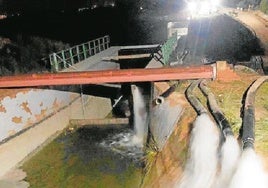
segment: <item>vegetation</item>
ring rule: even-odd
[[[260,10],[265,13],[268,14],[268,0],[262,0],[260,4]]]
[[[154,143],[153,139],[150,139],[149,143],[146,148],[145,152],[145,156],[144,160],[145,164],[144,171],[144,176],[146,176],[150,171],[152,167],[155,163],[156,157],[158,153],[158,149],[155,142]]]
[[[62,49],[68,48],[70,46],[61,42],[43,38],[37,37],[25,37],[21,35],[18,35],[16,41],[11,42],[3,44],[0,49],[0,76],[7,75],[11,75],[23,73],[28,73],[35,72],[46,71],[50,70],[48,59],[48,55],[53,52],[56,52]]]
[[[267,157],[268,155],[267,153],[268,149],[268,103],[268,83],[266,82],[261,86],[257,92],[255,100],[256,108],[255,107],[256,115],[256,125],[255,134],[256,138],[255,143],[256,149]]]

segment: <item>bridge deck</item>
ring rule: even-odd
[[[120,67],[117,61],[118,61],[119,58],[118,53],[120,50],[130,50],[147,49],[149,51],[159,46],[158,44],[156,45],[146,45],[126,46],[113,46],[82,61],[73,65],[70,67],[61,71],[62,72],[84,71],[107,70],[110,69],[119,69]],[[142,58],[144,56],[140,56],[136,57],[134,54],[133,56],[129,56],[127,57],[123,56],[119,56],[126,59]],[[147,54],[146,58],[149,55]]]
[[[118,51],[119,51],[121,47],[119,46],[115,46],[111,47],[84,60],[66,69],[62,70],[62,72],[84,71],[89,70],[93,70],[91,71],[98,70],[117,69],[119,69],[119,64],[113,61],[105,60],[103,60],[103,57],[116,56],[118,55]]]

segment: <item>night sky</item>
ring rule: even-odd
[[[92,6],[96,5],[99,7],[113,3],[118,6],[127,6],[138,7],[143,6],[152,9],[172,9],[181,7],[184,3],[184,0],[0,0],[0,7],[1,11],[12,12],[36,11],[48,11],[77,10],[78,8],[87,7],[91,8]]]

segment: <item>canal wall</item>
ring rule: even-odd
[[[12,89],[0,91],[0,167],[1,165],[0,177],[2,176],[11,169],[18,166],[22,161],[29,157],[47,143],[61,133],[69,124],[69,120],[74,119],[101,119],[106,117],[111,112],[112,108],[111,100],[109,98],[105,97],[81,94],[79,93],[62,91],[49,89],[25,89],[13,90]],[[119,68],[118,64],[110,61],[102,60],[103,57],[115,56],[120,47],[112,47],[95,55],[64,70],[65,72],[72,71],[115,69]],[[73,89],[68,88],[66,89],[73,91]]]
[[[165,98],[161,96],[162,93],[168,90],[170,86],[165,82],[159,82],[154,84],[154,94],[153,98],[154,100],[153,105],[151,109],[151,115],[150,130],[154,140],[157,147],[160,151],[162,150],[173,131],[174,131],[176,124],[183,112],[183,109],[181,104],[182,102],[181,100],[177,100],[181,97],[175,92],[171,93],[171,95]],[[156,99],[160,96],[162,101],[160,104],[156,104]]]
[[[10,170],[15,167],[28,156],[43,145],[47,141],[53,137],[61,133],[68,124],[70,119],[97,118],[104,118],[111,110],[111,104],[110,99],[86,95],[81,96],[80,94],[76,93],[52,90],[31,89],[27,90],[24,90],[17,93],[15,95],[3,97],[0,101],[0,123],[1,121],[0,130],[0,167],[1,165],[0,177],[2,176]]]
[[[184,167],[187,156],[187,150],[188,146],[189,138],[190,127],[189,122],[193,121],[194,117],[192,114],[194,114],[187,101],[184,94],[179,92],[174,91],[165,99],[165,103],[162,103],[166,110],[162,111],[160,106],[152,110],[153,116],[152,121],[157,123],[155,124],[151,122],[150,129],[153,132],[154,136],[155,143],[150,143],[150,146],[147,150],[148,153],[155,153],[155,157],[151,158],[147,156],[146,161],[146,171],[144,179],[141,188],[148,188],[152,187],[156,188],[169,187],[174,187],[174,186],[181,175]],[[166,91],[170,87],[168,82],[159,82],[155,84],[155,95],[160,94]],[[156,144],[159,150],[157,151],[154,150],[154,144]]]
[[[154,82],[152,87],[153,89],[152,95],[152,99],[153,99],[150,111],[150,121],[149,128],[150,132],[158,150],[158,151],[162,151],[167,143],[170,137],[174,131],[179,120],[183,113],[183,108],[184,100],[181,100],[182,96],[176,92],[171,92],[167,97],[162,97],[163,101],[159,104],[156,104],[156,99],[168,90],[172,86],[167,82]],[[164,66],[160,62],[153,58],[148,64],[145,68],[158,68]]]

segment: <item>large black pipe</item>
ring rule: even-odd
[[[264,76],[259,78],[250,86],[250,87],[247,92],[246,98],[244,103],[243,112],[242,131],[242,135],[243,149],[252,148],[254,149],[255,133],[255,106],[254,108],[255,102],[255,96],[258,89],[264,82],[268,80],[268,76]]]
[[[202,104],[199,100],[193,93],[194,89],[197,87],[200,82],[200,80],[196,80],[194,81],[193,81],[187,89],[186,92],[186,96],[189,102],[193,107],[197,113],[199,115],[203,113],[207,113],[207,110]]]
[[[206,85],[206,84],[205,80],[202,80],[199,85],[200,88],[202,92],[206,97],[207,98],[209,107],[214,118],[222,132],[223,136],[225,137],[229,135],[233,135],[233,132],[230,125],[228,121],[219,107],[217,103],[216,99],[214,95]]]

